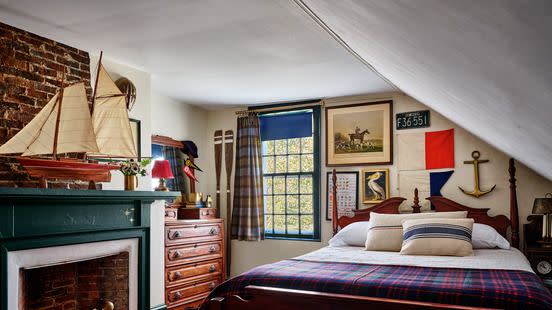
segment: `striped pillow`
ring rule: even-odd
[[[469,256],[473,255],[472,243],[471,243],[474,220],[470,218],[462,219],[452,219],[434,218],[430,219],[406,220],[403,223],[403,242],[400,254],[415,255],[454,256]]]
[[[432,212],[412,214],[382,214],[371,212],[370,215],[369,228],[366,238],[365,249],[372,251],[387,251],[400,252],[403,239],[403,233],[402,222],[409,219],[440,218],[466,218],[468,212],[464,211],[456,211],[454,212]]]

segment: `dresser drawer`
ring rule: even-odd
[[[211,277],[214,275],[220,275],[222,272],[222,260],[218,260],[204,261],[196,263],[191,264],[183,265],[176,267],[168,268],[165,275],[166,279],[167,286],[173,286],[196,281]]]
[[[222,257],[222,242],[218,241],[219,242],[200,243],[196,243],[170,247],[166,249],[167,266],[188,263],[201,260],[216,259]]]
[[[185,304],[194,303],[201,300],[202,301],[215,287],[221,283],[220,277],[216,277],[211,279],[197,282],[173,288],[167,289],[166,298],[167,303],[169,307],[176,305],[181,305]]]
[[[195,224],[187,224],[180,226],[169,226],[165,228],[166,236],[166,245],[170,245],[187,243],[192,242],[201,242],[205,241],[218,240],[222,239],[222,227],[220,223],[199,223]]]

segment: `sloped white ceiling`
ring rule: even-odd
[[[445,0],[384,0],[302,0],[310,10],[358,54],[384,76],[406,93],[424,103],[474,134],[530,167],[547,178],[552,180],[552,1],[546,0],[518,1],[500,0],[471,1]]]
[[[291,0],[70,0],[0,0],[0,21],[11,25],[94,53],[104,50],[104,56],[150,72],[154,89],[175,99],[204,106],[213,105],[235,105],[268,103],[394,90],[391,86],[352,56],[330,37]]]

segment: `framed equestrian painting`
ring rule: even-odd
[[[353,211],[358,209],[358,193],[359,173],[356,171],[344,171],[342,172],[336,172],[337,182],[337,191],[338,217],[345,216],[351,217],[354,215]],[[332,172],[327,172],[326,193],[327,191],[326,210],[326,220],[331,221],[333,212],[333,194],[332,189],[333,185],[332,176]]]
[[[393,155],[392,152],[393,145],[392,136],[392,100],[351,105],[330,107],[326,107],[326,166],[374,165],[392,164]]]
[[[362,204],[374,204],[379,203],[389,198],[389,169],[363,169],[361,173],[362,181]]]

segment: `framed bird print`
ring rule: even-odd
[[[384,200],[389,198],[389,169],[363,169],[361,173],[362,177],[362,204],[374,204],[382,202]]]
[[[353,210],[358,210],[358,193],[359,173],[355,171],[347,171],[345,172],[336,172],[337,182],[337,193],[338,213],[338,217],[344,216],[348,216],[352,217],[354,215]],[[332,200],[333,202],[332,196],[333,194],[332,189],[333,185],[332,176],[332,172],[327,172],[327,187],[326,220],[331,221],[333,209]]]

